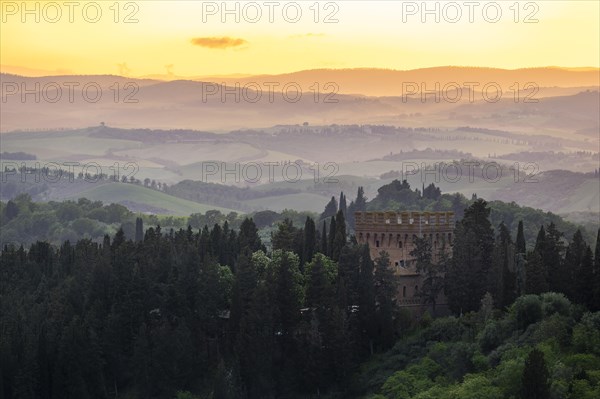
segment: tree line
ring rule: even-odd
[[[40,241],[27,248],[7,246],[1,251],[0,284],[1,305],[0,320],[0,398],[41,398],[174,397],[177,391],[189,391],[214,398],[276,398],[341,389],[358,364],[373,353],[388,349],[395,339],[393,274],[384,255],[373,264],[367,247],[347,243],[342,214],[338,214],[331,251],[321,247],[313,220],[307,217],[300,240],[291,220],[284,221],[273,235],[273,251],[266,253],[253,220],[245,219],[236,231],[226,222],[195,231],[191,228],[165,232],[160,227],[144,229],[143,220],[137,219],[135,239],[127,239],[122,230],[98,243],[85,239],[56,246]]]

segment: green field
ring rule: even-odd
[[[226,214],[233,211],[240,213],[239,211],[190,201],[172,196],[159,191],[131,184],[113,183],[108,183],[101,186],[94,187],[81,191],[70,199],[77,199],[83,197],[93,200],[97,200],[106,203],[119,203],[123,201],[129,201],[153,207],[165,209],[168,213],[181,216],[187,216],[193,213],[204,213],[209,210],[218,210]]]

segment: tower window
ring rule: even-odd
[[[403,289],[403,297],[406,297],[406,286],[404,286]]]

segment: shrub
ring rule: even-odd
[[[503,397],[502,391],[497,387],[492,385],[492,384],[488,378],[482,375],[469,375],[465,377],[464,382],[452,390],[450,398],[455,399],[502,399]]]
[[[448,342],[461,339],[466,330],[460,320],[454,317],[447,317],[445,318],[435,319],[429,328],[423,332],[423,337],[428,341]]]
[[[553,315],[541,321],[535,330],[533,337],[535,343],[539,343],[547,340],[552,339],[559,343],[563,347],[569,346],[570,341],[570,332],[569,319],[555,312]]]
[[[557,313],[558,314],[564,316],[570,316],[571,312],[571,304],[569,300],[561,293],[548,292],[541,295],[543,313],[546,318]]]
[[[573,330],[573,344],[578,351],[588,353],[594,353],[600,356],[600,312],[592,313],[588,312],[582,316],[581,322],[576,325]]]
[[[511,309],[511,312],[514,316],[520,329],[526,329],[528,326],[541,320],[543,314],[542,309],[542,302],[539,296],[535,295],[525,295],[517,298]]]
[[[489,320],[485,325],[481,333],[479,334],[478,341],[482,352],[487,353],[498,347],[502,343],[505,338],[500,326],[500,323],[494,320]]]

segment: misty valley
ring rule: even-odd
[[[473,2],[255,1],[1,1],[0,6],[0,387],[0,399],[599,399],[600,393],[600,3],[556,1]]]

